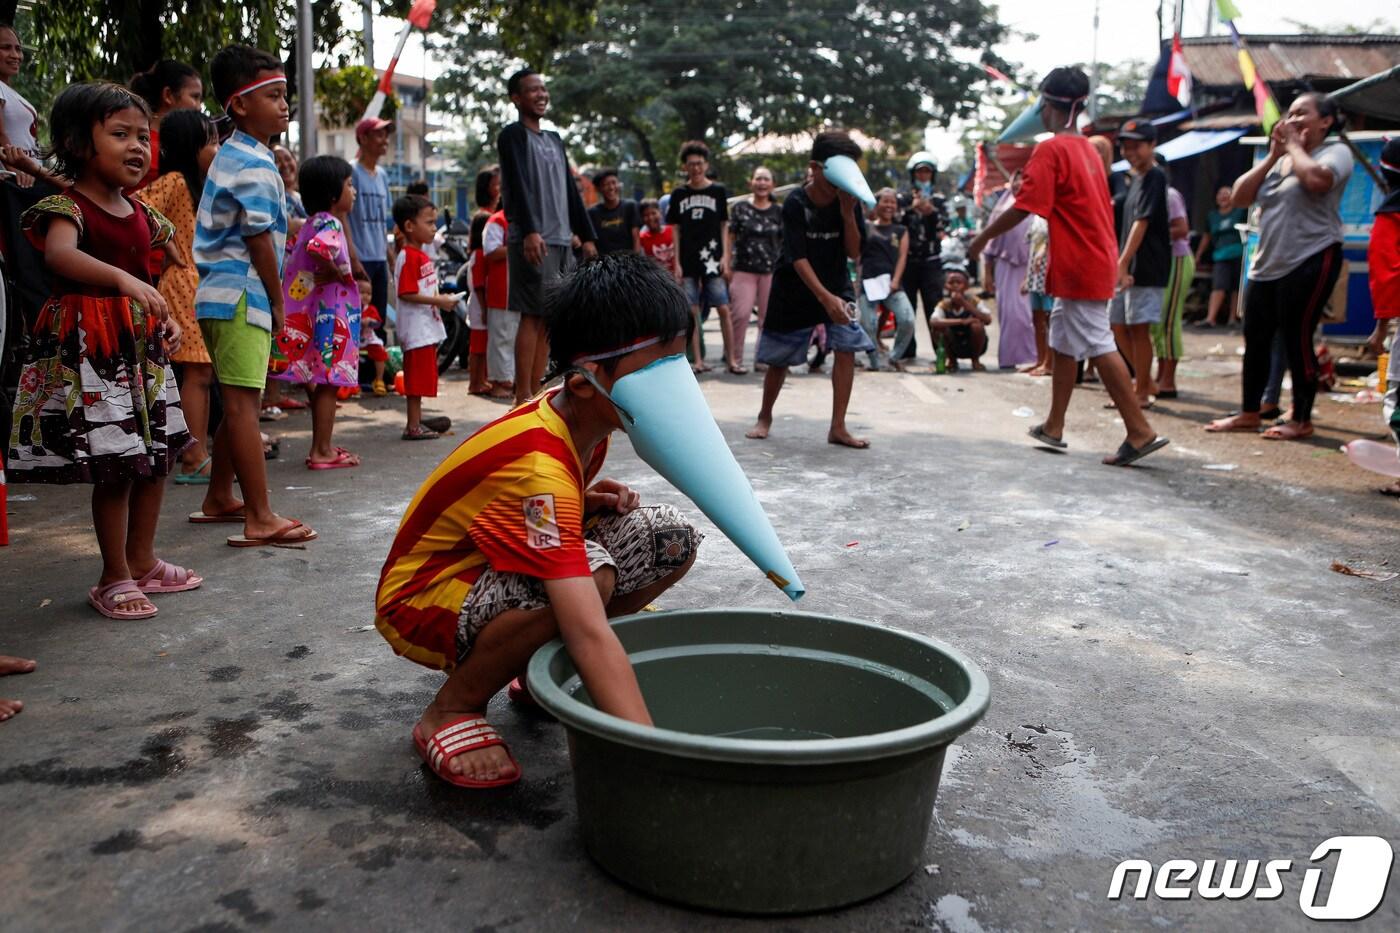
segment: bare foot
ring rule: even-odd
[[[472,780],[489,781],[516,776],[518,772],[504,746],[493,746],[463,753],[448,760],[445,767],[449,772]],[[484,718],[484,714],[471,711],[441,711],[429,706],[418,723],[418,731],[426,739],[431,739],[432,735],[444,727],[451,721],[465,716]]]
[[[244,504],[242,500],[235,498],[222,499],[214,496],[212,492],[204,498],[201,509],[204,515],[211,516],[222,516],[242,513],[244,509]]]
[[[985,372],[987,367],[978,359],[972,361],[971,368],[973,372]]]
[[[501,385],[497,385],[489,391],[488,395],[490,398],[499,399],[514,398],[514,388]]]
[[[843,428],[839,430],[833,429],[829,432],[827,440],[829,444],[849,447],[855,449],[867,449],[870,445],[868,440],[861,438],[856,438]]]
[[[1262,433],[1265,439],[1283,440],[1297,440],[1312,436],[1314,430],[1311,422],[1302,422],[1288,421],[1282,424],[1272,426]]]
[[[1261,424],[1259,413],[1242,412],[1224,418],[1215,420],[1204,426],[1204,430],[1214,433],[1235,432],[1248,432],[1257,431]]]
[[[692,371],[697,374],[706,373],[712,371],[712,367],[702,361],[694,364],[692,364]]]
[[[33,660],[4,655],[0,655],[0,676],[31,673],[37,668],[37,663]]]
[[[286,535],[282,540],[286,543],[294,544],[300,541],[314,539],[315,533],[309,526],[305,525],[292,529],[295,520],[273,514],[270,521],[266,523],[258,522],[245,515],[244,536],[248,538],[268,538],[285,531]]]
[[[769,435],[771,428],[771,419],[766,419],[760,418],[756,422],[753,428],[746,432],[746,438],[759,440],[766,439]]]

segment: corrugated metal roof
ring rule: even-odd
[[[1258,72],[1267,83],[1280,84],[1307,81],[1311,83],[1349,83],[1386,70],[1400,60],[1400,35],[1244,35]],[[1244,80],[1239,69],[1237,51],[1230,36],[1183,38],[1183,51],[1195,85],[1213,87],[1240,86]]]

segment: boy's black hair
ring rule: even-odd
[[[691,155],[699,155],[708,161],[711,155],[709,147],[702,141],[698,140],[690,140],[683,143],[679,155],[679,161],[683,166],[685,162]]]
[[[219,104],[226,112],[230,112],[231,99],[234,94],[254,80],[260,72],[285,72],[285,67],[281,60],[271,53],[246,45],[229,45],[216,54],[210,65],[210,70],[215,96]]]
[[[213,120],[203,110],[183,109],[172,110],[162,119],[160,130],[159,174],[163,176],[171,172],[178,172],[182,175],[194,205],[200,204],[205,175],[201,172],[198,160],[199,153],[217,137]]]
[[[153,111],[159,109],[162,99],[162,92],[167,89],[177,91],[190,79],[202,80],[198,71],[190,65],[171,59],[160,59],[148,69],[133,76],[129,84],[132,89],[143,97]]]
[[[538,74],[535,70],[527,66],[518,70],[509,76],[507,83],[507,88],[508,96],[513,96],[519,93],[521,85],[527,77]]]
[[[298,185],[304,207],[309,215],[330,211],[343,192],[346,180],[352,177],[352,166],[345,159],[332,155],[318,155],[301,162],[298,173]]]
[[[434,206],[430,199],[421,195],[406,194],[395,201],[392,208],[392,214],[396,225],[401,231],[407,222],[414,220],[423,210]],[[303,191],[303,199],[305,195]]]
[[[409,195],[420,195],[426,197],[430,196],[430,188],[427,180],[419,178],[413,181],[408,184],[405,189],[405,193]]]
[[[858,161],[863,155],[862,148],[843,130],[833,129],[818,133],[813,142],[810,157],[812,161],[824,163],[831,156],[842,155]]]
[[[609,177],[618,178],[619,174],[617,169],[609,167],[605,167],[597,171],[591,178],[592,183],[596,188],[601,185],[602,181]]]
[[[490,194],[491,181],[499,174],[499,165],[491,164],[482,168],[477,174],[475,182],[474,200],[477,207],[484,209],[493,207]]]
[[[579,357],[621,349],[642,340],[658,336],[665,343],[686,332],[689,322],[689,301],[670,272],[648,257],[631,253],[614,253],[583,264],[564,277],[546,296],[545,320],[549,338],[551,377],[567,371]],[[601,362],[605,371],[611,372],[620,357]]]
[[[1088,76],[1079,68],[1062,66],[1052,69],[1042,80],[1039,87],[1042,97],[1057,110],[1069,113],[1076,113],[1082,106],[1089,93],[1090,83]]]
[[[133,108],[150,117],[149,107],[139,95],[127,88],[110,82],[89,82],[70,85],[60,93],[54,102],[50,113],[51,145],[45,156],[54,159],[57,174],[74,181],[79,179],[94,151],[92,134],[94,126],[120,111]]]
[[[642,200],[639,204],[639,214],[644,212],[649,209],[655,209],[660,211],[660,203],[658,199],[650,198]]]

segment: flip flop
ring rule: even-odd
[[[263,408],[260,413],[259,418],[259,422],[274,422],[286,419],[289,415],[279,407],[274,405]]]
[[[1059,450],[1064,450],[1068,448],[1068,444],[1061,438],[1056,438],[1048,434],[1044,429],[1044,422],[1028,429],[1028,435],[1038,442],[1052,448]]]
[[[728,372],[733,375],[739,376],[746,375],[750,372],[748,369],[741,366],[728,366]]]
[[[284,397],[276,404],[285,411],[296,411],[305,410],[309,407],[307,403],[291,397]]]
[[[429,429],[440,434],[447,432],[451,427],[452,422],[450,418],[446,416],[433,416],[429,417],[421,418],[420,423]]]
[[[452,785],[470,789],[483,789],[507,786],[518,782],[522,775],[520,766],[494,727],[483,718],[469,714],[450,721],[430,737],[425,739],[419,726],[415,725],[412,733],[415,750],[435,775]],[[512,776],[488,781],[474,780],[451,772],[446,766],[451,759],[466,752],[484,749],[498,745],[504,749],[516,771]]]
[[[1236,415],[1231,415],[1224,418],[1215,420],[1203,426],[1204,430],[1211,433],[1259,433],[1263,424],[1234,424],[1230,426],[1216,426],[1235,419]]]
[[[195,589],[202,585],[203,578],[188,569],[157,559],[151,570],[146,574],[136,579],[136,584],[142,593],[152,594],[182,592]]]
[[[1175,399],[1179,398],[1179,390],[1159,390],[1156,394],[1156,399]]]
[[[1291,427],[1292,422],[1285,422],[1271,426],[1260,435],[1265,439],[1274,440],[1300,440],[1313,436],[1315,430],[1310,427],[1305,430]]]
[[[1106,465],[1125,467],[1166,446],[1170,441],[1166,438],[1157,435],[1152,441],[1140,448],[1135,448],[1126,440],[1122,443],[1112,458],[1107,458],[1102,462]]]
[[[243,505],[231,510],[211,515],[206,513],[201,510],[190,513],[188,517],[189,522],[197,524],[228,523],[243,523],[245,519],[245,513]]]
[[[356,467],[360,465],[354,454],[343,448],[336,447],[336,457],[331,461],[314,462],[308,457],[304,463],[309,470],[325,470]]]
[[[441,435],[430,429],[425,425],[420,422],[419,426],[415,430],[411,431],[406,430],[401,434],[401,439],[410,441],[438,439]]]
[[[206,458],[191,472],[177,472],[174,478],[174,483],[178,485],[208,485],[210,481],[210,475],[205,471],[210,465],[212,461],[212,456]]]
[[[269,536],[250,537],[246,535],[234,535],[226,539],[229,546],[242,548],[263,546],[286,547],[296,547],[314,540],[318,537],[317,533],[298,520],[290,520],[289,524]],[[307,533],[300,535],[290,534],[304,527]]]
[[[129,579],[102,586],[96,586],[89,588],[88,603],[105,617],[119,621],[147,619],[156,615],[158,610],[152,605],[149,610],[122,610],[123,605],[134,600],[146,598],[134,580]]]

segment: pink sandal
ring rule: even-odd
[[[356,467],[360,465],[359,457],[342,447],[337,447],[335,458],[329,461],[315,462],[308,457],[305,462],[306,467],[311,470],[325,470]]]
[[[188,569],[157,559],[152,569],[146,574],[134,581],[141,592],[149,594],[182,592],[198,588],[204,579]]]
[[[90,587],[88,598],[89,604],[105,617],[121,621],[146,619],[157,615],[157,609],[152,605],[148,610],[124,609],[125,604],[138,599],[149,602],[134,580],[129,579],[102,586]]]

